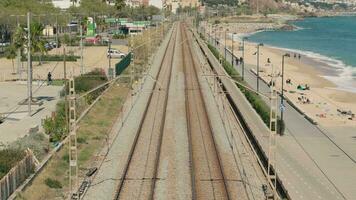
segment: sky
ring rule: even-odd
[[[151,6],[152,5],[153,5],[159,8],[162,8],[162,0],[149,0]]]

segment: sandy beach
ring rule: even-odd
[[[356,118],[345,113],[356,113],[356,93],[349,92],[339,89],[337,85],[323,76],[336,75],[331,73],[335,73],[332,69],[328,70],[327,64],[302,55],[299,60],[297,52],[294,59],[294,52],[286,51],[273,47],[263,45],[260,49],[260,75],[268,84],[271,80],[272,64],[277,74],[280,74],[276,80],[276,87],[281,92],[281,85],[282,81],[281,77],[282,55],[289,53],[291,57],[285,59],[285,75],[284,80],[290,79],[291,84],[284,83],[284,93],[287,98],[303,112],[319,124],[326,126],[356,126]],[[224,44],[225,38],[225,30],[227,30],[227,35],[234,33],[240,37],[246,34],[250,34],[263,29],[260,24],[245,23],[239,24],[245,28],[233,29],[237,32],[229,32],[232,27],[228,24],[220,26],[217,34],[220,39],[221,44]],[[249,42],[245,42],[245,64],[255,66],[254,72],[256,72],[256,65],[257,61],[256,54],[256,44]],[[239,46],[242,46],[241,40],[236,40],[235,36],[234,49],[234,54],[239,57],[242,57],[242,51],[239,51]],[[311,90],[301,90],[297,89],[298,85],[304,86],[308,85]],[[226,41],[229,50],[231,49],[232,41],[230,35]],[[267,28],[272,25],[266,24]],[[271,63],[266,62],[269,59]]]

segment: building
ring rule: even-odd
[[[163,6],[164,8],[169,10],[174,13],[176,13],[176,10],[180,7],[184,8],[185,7],[199,7],[200,5],[200,4],[199,0],[165,0],[163,4]]]
[[[73,5],[75,6],[79,6],[80,2],[80,0],[72,1],[74,0],[52,0],[53,5],[56,7],[58,7],[62,9],[66,9]]]
[[[66,9],[73,5],[75,6],[79,6],[80,4],[80,0],[52,0],[53,5],[62,9]],[[141,5],[146,6],[150,5],[150,0],[127,0],[125,1],[126,5],[134,7],[141,6]],[[106,3],[110,5],[115,5],[115,1],[113,0],[106,0]]]
[[[140,6],[144,5],[142,6],[148,6],[149,4],[149,0],[126,0],[126,5],[134,7]]]

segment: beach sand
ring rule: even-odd
[[[356,112],[356,93],[349,92],[338,89],[337,85],[322,76],[336,75],[332,69],[329,70],[327,65],[311,58],[302,55],[301,59],[294,58],[294,52],[289,52],[276,48],[263,45],[260,49],[260,75],[266,82],[270,82],[272,67],[266,63],[269,58],[277,73],[281,74],[282,56],[286,53],[291,53],[291,58],[285,58],[285,76],[284,80],[291,79],[292,84],[284,84],[285,96],[303,112],[319,124],[326,127],[331,126],[356,126],[356,118],[350,119],[350,115],[343,115],[337,110],[346,111],[350,111],[355,114]],[[245,44],[245,64],[256,66],[256,44],[247,42]],[[241,41],[234,41],[234,54],[240,58],[243,52],[239,50],[238,46],[241,46]],[[242,32],[235,32],[238,36],[254,30],[254,25],[250,24],[248,28],[243,29]],[[225,37],[224,30],[220,29],[220,33],[215,34],[220,37],[220,42],[224,45]],[[307,84],[311,89],[302,91],[297,89],[298,84],[303,85]],[[310,100],[311,103],[307,104],[302,103],[299,99],[302,95]],[[276,80],[276,87],[281,92],[281,75]],[[231,37],[226,40],[228,49],[231,49],[232,42]],[[230,27],[228,24],[223,28]]]

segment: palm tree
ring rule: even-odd
[[[47,52],[47,50],[45,47],[46,42],[45,40],[41,38],[43,34],[43,30],[44,28],[42,24],[38,23],[32,23],[31,26],[31,53],[33,54],[37,54],[39,58],[39,65],[41,65],[42,64],[41,59],[43,54]]]
[[[37,54],[39,57],[39,61],[40,59],[43,54],[47,52],[47,50],[45,46],[46,41],[42,38],[43,30],[44,28],[42,24],[38,23],[32,23],[30,28],[31,32],[31,54]],[[17,28],[13,36],[13,44],[15,48],[16,49],[20,49],[21,54],[23,53],[28,43],[26,27],[22,25]],[[41,64],[41,60],[40,63],[38,64]]]

